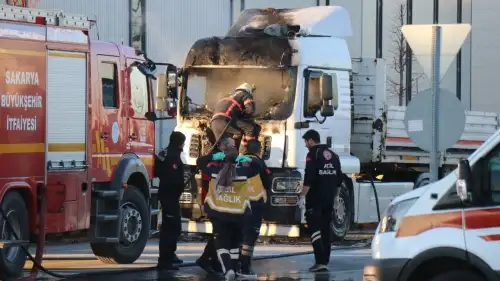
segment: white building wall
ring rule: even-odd
[[[146,0],[146,52],[153,60],[181,65],[191,44],[199,38],[211,36],[222,36],[238,16],[242,9],[271,7],[278,8],[292,8],[325,5],[328,0],[212,0],[208,1],[190,0]],[[500,0],[463,0],[463,20],[473,25],[472,33],[463,45],[462,52],[462,101],[466,109],[485,111],[500,112],[500,95],[496,94],[496,66],[500,60],[496,52],[500,44],[500,38],[494,36],[500,29]],[[120,43],[129,44],[129,0],[40,0],[39,8],[60,9],[70,13],[79,13],[97,17],[100,39]],[[354,36],[347,39],[352,57],[375,57],[376,45],[376,1],[360,0],[329,0],[330,5],[343,6],[350,12]],[[391,31],[394,27],[394,19],[399,5],[405,4],[407,0],[384,0],[383,39],[383,56],[388,64],[388,75],[394,80],[398,75],[390,65],[394,57]],[[413,24],[432,24],[433,0],[414,0]],[[456,0],[440,0],[439,23],[456,23]],[[456,93],[456,62],[454,61],[442,81],[442,87]],[[420,76],[418,80],[418,86],[413,88],[414,94],[429,87],[429,80],[424,75],[417,61],[413,65],[414,77]],[[161,146],[167,145],[165,140],[175,125],[170,121],[160,125],[158,130],[161,134]],[[398,104],[398,98],[393,93],[389,93],[389,104]],[[96,39],[98,29],[94,28],[91,33],[92,38]]]
[[[500,112],[500,99],[499,88],[497,83],[499,79],[498,70],[500,63],[500,58],[499,54],[500,46],[500,38],[498,35],[500,31],[500,1],[496,0],[474,0],[472,4],[472,53],[473,59],[471,63],[472,76],[471,79],[471,89],[472,93],[471,106],[472,110],[480,110],[496,112]]]
[[[99,34],[100,39],[117,43],[129,44],[129,0],[41,0],[37,8],[61,10],[68,13],[81,14],[96,18],[97,20],[97,26],[93,27],[90,33],[92,39],[97,39],[97,34]]]

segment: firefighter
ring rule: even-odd
[[[177,246],[177,241],[181,233],[181,219],[179,198],[184,189],[184,174],[183,163],[181,159],[181,153],[186,138],[184,134],[180,132],[172,132],[168,147],[160,152],[155,159],[155,175],[160,179],[159,196],[162,208],[162,222],[160,232],[159,253],[158,268],[168,270],[178,270],[177,264],[184,262],[179,259],[175,253]]]
[[[320,136],[318,132],[314,130],[309,130],[302,136],[305,144],[309,151],[306,157],[306,163],[303,186],[299,199],[299,207],[305,208],[305,212],[307,223],[311,232],[311,240],[314,251],[315,263],[310,269],[311,272],[327,271],[331,249],[331,226],[333,218],[333,204],[337,189],[342,180],[342,172],[339,157],[325,145],[320,145]]]
[[[206,167],[211,160],[221,160],[225,158],[225,155],[220,153],[225,150],[229,147],[235,147],[235,141],[231,138],[226,135],[224,135],[219,142],[218,146],[214,150],[211,154],[199,158],[198,162],[198,166],[201,170],[202,182],[202,202],[205,202],[205,199],[208,192],[211,175],[204,172],[204,167]],[[197,259],[195,263],[203,269],[209,274],[218,273],[222,273],[222,268],[218,260],[216,252],[214,243],[213,236],[209,236],[208,240],[203,253],[200,258]],[[215,137],[211,135],[209,135],[210,142],[215,144],[216,140]]]
[[[247,216],[244,224],[243,239],[240,256],[241,268],[239,275],[245,278],[254,278],[258,276],[253,271],[251,267],[251,262],[253,255],[255,244],[259,236],[262,220],[262,215],[267,199],[266,189],[269,189],[271,184],[270,172],[267,168],[263,160],[259,157],[261,149],[261,145],[259,141],[255,140],[250,140],[247,145],[247,152],[246,156],[252,158],[252,161],[259,161],[262,168],[259,172],[259,174],[249,179],[249,197],[252,214]]]
[[[215,108],[215,113],[212,118],[211,123],[211,128],[217,138],[222,134],[225,127],[228,134],[243,134],[242,141],[242,145],[240,145],[240,150],[244,151],[246,144],[249,140],[258,138],[261,130],[260,126],[254,122],[253,115],[256,109],[252,93],[255,88],[256,87],[247,83],[243,83],[234,90],[230,96],[219,101]],[[227,123],[231,124],[226,128]]]
[[[262,167],[260,161],[253,161],[250,157],[239,156],[235,146],[227,146],[223,149],[224,159],[210,161],[207,166],[203,169],[205,173],[211,175],[209,191],[205,200],[204,209],[211,221],[214,234],[214,243],[221,266],[226,280],[234,280],[236,275],[234,267],[236,261],[237,261],[240,254],[230,250],[237,250],[241,242],[242,228],[245,215],[247,215],[251,212],[248,197],[248,192],[249,186],[248,179],[258,175]],[[223,154],[218,154],[221,159]]]

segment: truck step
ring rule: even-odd
[[[159,215],[159,214],[161,210],[159,209],[151,209],[151,216]]]
[[[117,215],[103,214],[99,214],[101,215],[97,215],[96,218],[99,221],[115,221],[119,219],[119,216]]]
[[[119,191],[113,190],[95,190],[94,193],[95,196],[101,198],[118,198],[119,196]]]
[[[27,246],[29,245],[29,241],[21,240],[0,240],[0,249],[4,248],[22,246]]]

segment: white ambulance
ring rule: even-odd
[[[473,153],[468,159],[461,160],[457,169],[438,181],[405,194],[396,198],[388,207],[377,229],[372,243],[373,263],[364,267],[363,281],[481,281],[500,280],[500,131],[498,131]]]

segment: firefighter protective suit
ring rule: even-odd
[[[215,108],[215,112],[211,120],[211,124],[210,126],[216,138],[218,138],[224,133],[233,135],[236,134],[243,134],[242,142],[244,148],[247,142],[252,139],[257,139],[261,131],[261,127],[255,123],[252,117],[255,111],[255,103],[252,96],[253,86],[247,83],[244,83],[235,89],[232,95],[219,101]]]

